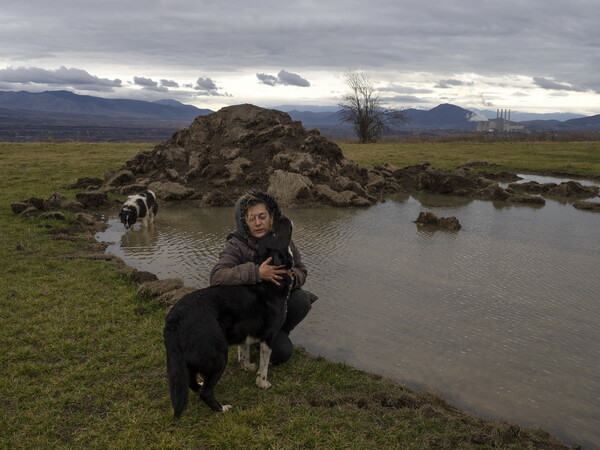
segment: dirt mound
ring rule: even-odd
[[[368,206],[376,200],[373,194],[363,187],[369,183],[369,171],[344,158],[338,145],[319,135],[318,131],[306,131],[300,122],[294,121],[285,113],[245,104],[227,107],[209,115],[197,117],[189,128],[180,130],[169,140],[158,145],[151,151],[140,153],[126,163],[124,167],[107,175],[102,190],[126,194],[147,188],[151,189],[163,200],[198,199],[203,205],[222,206],[233,205],[237,198],[251,188],[257,188],[273,194],[283,206],[326,204],[341,206]]]
[[[585,198],[598,196],[599,190],[598,186],[585,186],[578,182],[574,181],[561,182],[560,184],[554,183],[545,183],[541,184],[535,181],[529,181],[531,182],[519,183],[513,183],[509,184],[509,188],[515,190],[535,194],[543,195],[551,197],[574,197]]]
[[[461,224],[455,216],[445,217],[439,217],[432,212],[428,211],[424,212],[421,212],[415,222],[418,225],[426,227],[445,229],[452,231],[457,231],[462,228]]]
[[[472,173],[469,166],[461,166],[454,175],[447,170],[433,169],[428,163],[401,168],[388,164],[363,167],[344,157],[338,145],[319,134],[318,130],[306,131],[301,122],[293,121],[287,113],[244,104],[224,108],[212,114],[197,117],[189,128],[183,129],[174,134],[171,139],[158,145],[151,151],[141,152],[116,171],[108,173],[99,191],[129,194],[147,189],[152,189],[160,200],[174,200],[195,199],[202,206],[231,206],[244,193],[255,187],[273,195],[283,207],[326,204],[336,206],[368,206],[380,200],[388,193],[421,191],[491,200],[523,201],[524,195],[516,195],[498,186],[497,181]]]

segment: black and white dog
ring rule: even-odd
[[[260,360],[256,381],[257,387],[266,388],[271,386],[267,379],[268,367],[273,343],[285,319],[289,294],[292,284],[292,278],[285,275],[278,286],[270,282],[263,282],[255,285],[213,286],[187,294],[175,304],[167,315],[164,330],[164,342],[166,349],[167,370],[171,400],[175,417],[179,417],[187,405],[189,389],[198,393],[200,398],[215,412],[227,411],[232,405],[222,405],[215,399],[214,388],[224,372],[227,363],[229,345],[241,345],[238,358],[245,370],[256,370],[256,365],[250,363],[248,346],[252,343],[260,341]],[[289,271],[294,263],[289,248],[293,224],[285,216],[281,216],[275,226],[274,231],[262,238],[257,253],[257,263],[261,263],[272,255],[274,265],[284,265]],[[197,373],[204,379],[202,384],[197,383]]]
[[[119,215],[121,221],[127,230],[139,220],[141,220],[143,226],[153,222],[155,216],[158,210],[158,205],[155,194],[150,190],[137,194],[129,196],[122,206]]]

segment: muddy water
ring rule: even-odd
[[[294,222],[294,235],[310,273],[306,287],[320,296],[309,316],[293,333],[294,343],[320,355],[421,388],[434,390],[458,407],[482,417],[546,429],[566,441],[594,449],[600,445],[600,221],[600,214],[576,210],[569,203],[549,200],[544,207],[522,206],[445,197],[404,195],[395,197],[367,209],[322,208],[284,211]],[[96,237],[111,244],[107,251],[123,258],[129,265],[158,274],[159,278],[180,277],[190,286],[206,287],[209,274],[233,222],[233,208],[202,209],[162,205],[153,227],[125,232],[113,210],[106,215],[110,228]],[[457,216],[463,227],[458,233],[420,230],[413,222],[421,211],[432,211],[439,216]]]

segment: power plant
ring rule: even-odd
[[[497,114],[495,119],[484,121],[479,121],[477,125],[477,132],[496,132],[500,133],[521,132],[525,131],[525,127],[516,123],[510,121],[510,117],[511,111],[508,109],[497,109]]]

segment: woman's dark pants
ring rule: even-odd
[[[291,291],[288,301],[288,306],[286,318],[281,330],[276,337],[270,360],[274,364],[282,364],[289,360],[293,351],[293,347],[289,335],[292,330],[306,317],[311,308],[310,296],[308,292],[301,289],[295,289]]]

